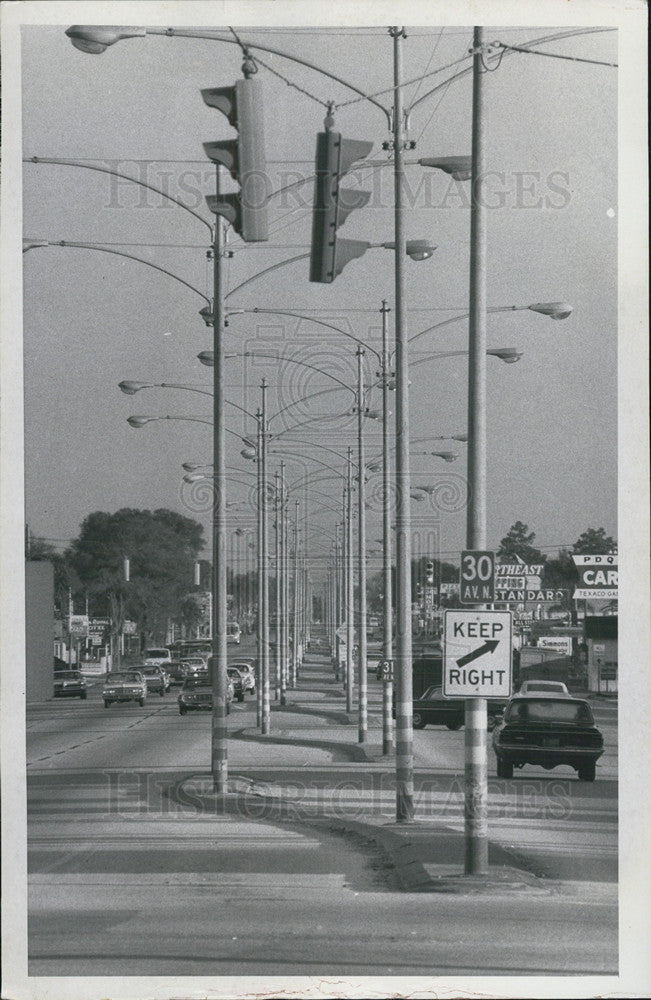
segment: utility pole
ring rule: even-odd
[[[365,458],[364,454],[363,425],[365,414],[365,406],[363,376],[363,364],[364,352],[361,347],[357,349],[358,369],[357,415],[358,447],[358,586],[359,590],[358,601],[359,612],[358,621],[359,634],[358,645],[359,722],[358,729],[358,742],[363,743],[367,740],[368,726],[367,663],[367,636],[366,631],[367,611],[366,588],[366,526],[365,503]]]
[[[383,458],[383,589],[384,596],[383,607],[384,614],[383,631],[383,660],[392,661],[393,649],[392,570],[391,517],[390,448],[389,415],[389,379],[388,308],[386,300],[383,300],[381,309],[382,319],[382,362],[381,367],[383,414],[382,430]],[[392,707],[393,709],[393,680],[383,680],[382,689],[383,755],[390,755],[394,749]]]
[[[350,713],[353,709],[354,669],[353,649],[354,641],[354,607],[353,603],[354,593],[353,564],[352,554],[353,548],[352,497],[352,448],[349,446],[347,464],[346,506],[346,559],[345,563],[346,581],[346,623],[347,627],[346,674],[346,711]]]

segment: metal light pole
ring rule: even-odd
[[[358,448],[358,606],[359,610],[358,621],[359,634],[358,645],[359,724],[358,729],[358,742],[363,743],[367,740],[368,726],[367,663],[367,636],[366,632],[367,610],[366,579],[366,526],[365,503],[365,465],[363,431],[363,424],[365,413],[365,407],[363,377],[363,365],[364,351],[359,347],[357,351],[358,367],[357,416]]]
[[[381,369],[383,414],[382,432],[383,452],[383,591],[384,595],[383,652],[383,660],[391,660],[393,649],[393,622],[391,558],[392,554],[391,533],[390,457],[389,450],[390,439],[389,424],[389,384],[388,305],[384,299],[381,310],[382,318],[382,365]],[[382,696],[383,744],[383,755],[390,755],[394,749],[392,708],[393,704],[393,680],[383,680]]]
[[[299,575],[299,509],[300,503],[296,499],[295,504],[294,545],[293,590],[293,633],[292,666],[291,684],[292,688],[296,687],[297,681],[299,638],[300,604]]]
[[[269,562],[268,539],[268,495],[266,462],[267,442],[266,399],[267,384],[264,377],[261,381],[261,407],[259,419],[260,434],[259,441],[259,460],[261,472],[261,485],[260,500],[261,516],[260,520],[261,578],[259,586],[261,590],[261,621],[259,622],[258,633],[261,637],[261,648],[259,652],[259,669],[261,689],[261,711],[262,733],[267,734],[270,730],[270,687],[269,664]]]
[[[393,134],[395,207],[395,350],[396,372],[396,655],[395,701],[396,721],[396,818],[398,822],[412,821],[414,814],[413,768],[413,699],[411,621],[411,538],[409,445],[408,346],[405,300],[405,283],[404,264],[406,252],[403,200],[404,174],[403,156],[405,131],[401,86],[401,40],[405,37],[404,28],[393,27],[389,30],[393,38],[394,74]]]
[[[468,549],[486,549],[486,303],[487,213],[481,193],[486,166],[484,156],[486,122],[483,85],[484,69],[482,64],[483,29],[475,26],[473,44],[472,176],[471,202],[469,336],[468,423],[468,496],[466,545]],[[467,699],[465,709],[465,869],[467,874],[485,874],[488,868],[487,713],[486,698]]]
[[[223,345],[224,321],[222,275],[222,257],[224,241],[223,224],[221,218],[216,218],[214,227],[213,258],[213,461],[214,480],[212,522],[212,587],[213,591],[212,612],[212,683],[213,699],[211,753],[211,769],[215,790],[222,793],[227,790],[228,774],[227,720],[227,693],[228,689],[226,624],[227,594],[226,565],[226,482],[225,467],[224,380]],[[216,165],[216,196],[220,195],[220,166]]]
[[[286,667],[287,641],[287,604],[286,581],[286,553],[287,545],[285,511],[285,495],[284,462],[281,462],[280,466],[278,502],[280,545],[279,550],[278,585],[280,600],[280,608],[277,628],[278,640],[280,651],[279,667],[280,677],[280,705],[286,705],[287,672]]]
[[[275,473],[274,502],[275,519],[274,523],[275,531],[275,619],[276,623],[275,632],[275,699],[284,705],[284,689],[282,684],[281,655],[281,614],[282,610],[281,599],[281,570],[282,558],[281,538],[280,487],[280,478],[279,473]]]
[[[350,713],[353,709],[354,669],[353,653],[354,637],[354,594],[353,561],[352,485],[352,448],[348,447],[345,513],[345,538],[346,610],[346,633],[347,637],[346,660],[346,711]]]
[[[256,712],[257,718],[256,723],[258,727],[262,728],[262,692],[263,688],[262,669],[263,641],[262,631],[263,611],[262,581],[263,575],[262,530],[263,502],[262,469],[263,428],[262,421],[262,410],[258,409],[256,413],[257,427],[256,452],[257,492],[257,617],[257,630]]]

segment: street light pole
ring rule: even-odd
[[[404,264],[406,249],[403,200],[404,176],[403,154],[405,129],[401,85],[402,68],[401,41],[405,36],[404,28],[393,27],[389,30],[393,38],[394,66],[394,97],[393,118],[395,261],[395,351],[396,373],[396,678],[396,818],[398,822],[410,822],[414,815],[413,766],[413,707],[411,613],[411,537],[409,442],[408,346],[405,304],[405,281]]]
[[[392,554],[391,531],[390,459],[389,448],[390,441],[389,422],[389,356],[388,333],[388,308],[386,300],[383,300],[381,311],[382,317],[382,362],[381,366],[382,384],[382,403],[383,421],[382,425],[383,461],[382,467],[383,483],[383,606],[384,613],[383,632],[383,660],[391,660],[393,649],[393,622],[391,558]],[[392,709],[393,705],[393,679],[383,680],[382,693],[383,746],[383,755],[390,755],[394,749]]]
[[[269,664],[269,561],[268,538],[268,498],[266,461],[267,443],[266,396],[267,384],[264,377],[261,381],[261,407],[259,421],[260,434],[259,459],[261,474],[261,487],[259,500],[261,511],[260,523],[261,579],[259,583],[261,590],[261,619],[258,625],[258,633],[260,637],[259,662],[259,681],[261,688],[261,730],[264,735],[270,732],[270,687]]]
[[[467,532],[466,543],[468,549],[486,549],[486,316],[487,214],[482,194],[483,178],[485,174],[485,142],[486,120],[484,102],[483,29],[475,26],[473,44],[472,174],[471,201],[469,335],[468,427],[468,485]],[[487,706],[484,697],[466,700],[465,716],[465,874],[486,874],[488,866],[488,799],[487,776]]]
[[[212,679],[213,701],[211,750],[211,767],[215,790],[223,794],[227,790],[228,774],[227,722],[227,692],[228,688],[226,622],[227,592],[226,567],[226,491],[225,458],[223,333],[224,329],[222,273],[222,258],[224,241],[223,224],[220,218],[216,218],[214,227],[213,258],[213,466],[214,473],[212,569],[213,581],[212,624]],[[216,165],[216,195],[220,194],[220,166]]]
[[[346,554],[345,559],[346,587],[346,627],[347,631],[346,648],[346,710],[349,714],[353,709],[354,669],[353,653],[354,637],[354,594],[353,561],[352,555],[353,549],[352,491],[352,449],[349,445],[347,459],[347,469],[345,515]]]
[[[275,699],[284,705],[284,690],[282,684],[281,658],[281,555],[280,490],[280,478],[279,473],[275,473],[274,493],[275,529],[275,653]]]
[[[287,642],[287,623],[286,560],[287,538],[286,534],[284,462],[280,462],[280,467],[278,503],[280,546],[278,573],[278,586],[280,597],[280,613],[277,627],[280,652],[279,668],[280,680],[280,704],[284,706],[286,702],[287,672],[286,668]]]
[[[359,609],[358,622],[359,633],[358,648],[359,721],[358,732],[358,742],[363,743],[367,740],[368,726],[367,663],[367,636],[366,631],[367,611],[366,580],[366,526],[365,503],[365,465],[363,431],[363,423],[365,415],[365,406],[363,376],[363,366],[364,350],[357,348],[358,368],[357,415],[358,449],[358,605]]]
[[[298,499],[295,502],[294,544],[293,589],[293,636],[291,685],[294,689],[297,684],[298,661],[299,651],[299,630],[300,602],[299,579],[299,511],[300,503]]]

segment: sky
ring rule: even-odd
[[[568,301],[573,314],[561,323],[522,308],[489,316],[488,345],[522,351],[518,364],[488,361],[488,546],[494,549],[516,519],[525,522],[549,556],[594,526],[617,538],[617,129],[618,69],[602,63],[617,63],[617,31],[602,31],[540,44],[539,49],[568,59],[509,52],[486,78],[488,193],[488,304],[494,307]],[[210,504],[205,491],[182,484],[182,462],[210,462],[211,427],[194,421],[160,421],[135,430],[126,423],[131,414],[186,416],[210,421],[211,398],[179,389],[150,389],[128,398],[117,389],[121,379],[184,384],[210,390],[211,372],[196,357],[211,346],[211,333],[197,313],[211,293],[208,228],[195,217],[154,194],[101,173],[67,166],[23,164],[23,231],[28,240],[93,242],[148,259],[194,286],[196,291],[133,260],[94,251],[60,247],[32,249],[24,255],[25,503],[29,530],[63,548],[92,510],[170,507],[203,522],[209,544]],[[214,170],[203,154],[202,143],[235,136],[225,118],[203,104],[200,89],[231,85],[241,76],[241,51],[231,43],[151,36],[123,41],[96,57],[74,50],[60,25],[34,25],[22,27],[22,156],[74,159],[118,170],[164,189],[212,223],[203,196],[214,192]],[[238,285],[276,263],[310,251],[312,184],[308,183],[270,201],[270,242],[246,245],[229,233],[232,256],[226,263],[227,353],[265,352],[309,363],[355,387],[355,337],[378,349],[383,299],[394,312],[393,258],[389,249],[371,249],[329,285],[310,284],[307,259],[274,270],[236,291]],[[469,154],[471,139],[471,74],[466,72],[412,108],[409,123],[407,237],[429,239],[438,247],[429,261],[406,263],[409,336],[467,311],[469,272],[468,186],[415,164],[418,157]],[[384,113],[345,87],[280,56],[258,53],[264,99],[267,166],[273,191],[313,172],[316,133],[322,130],[326,102],[336,101],[335,124],[344,137],[372,141],[371,158],[387,166],[351,172],[346,184],[371,190],[370,204],[350,215],[340,236],[382,244],[393,239],[392,170],[383,143],[390,138]],[[269,381],[268,404],[272,432],[287,432],[271,445],[271,469],[284,456],[290,486],[307,474],[317,482],[309,508],[315,549],[326,551],[340,510],[342,457],[355,440],[353,396],[326,376],[294,363],[235,357],[227,360],[227,394],[232,403],[255,413],[263,375]],[[438,504],[412,503],[417,551],[456,562],[465,541],[465,444],[433,439],[466,432],[467,362],[464,354],[424,361],[430,353],[467,351],[468,325],[462,319],[418,338],[410,352],[411,481],[437,487]],[[334,25],[328,29],[238,26],[239,37],[317,63],[391,107],[392,43],[383,25],[356,29]],[[408,29],[402,53],[406,106],[469,66],[472,27],[422,23]],[[255,523],[250,500],[255,468],[239,451],[256,424],[233,405],[228,412],[229,527]],[[487,28],[486,37],[515,45],[567,29],[532,26]],[[380,538],[379,474],[370,476],[369,539]],[[347,336],[304,319],[240,312],[256,308],[295,311],[339,327]],[[367,420],[366,445],[369,460],[381,453],[379,424]],[[377,362],[366,352],[366,382],[376,382]],[[454,464],[418,452],[456,450]],[[301,398],[329,387],[337,390],[300,403]],[[368,405],[381,405],[376,388]]]

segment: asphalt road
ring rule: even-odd
[[[393,762],[380,759],[379,684],[370,679],[372,725],[369,742],[360,755],[355,720],[347,720],[343,693],[321,660],[305,668],[285,710],[273,709],[271,738],[256,735],[254,699],[235,705],[229,719],[229,774],[243,794],[221,807],[196,793],[195,783],[205,782],[210,743],[210,718],[202,713],[179,716],[174,693],[137,705],[103,707],[96,687],[86,702],[58,700],[28,710],[29,975],[459,975],[596,975],[617,971],[616,850],[616,712],[610,704],[598,709],[609,750],[594,784],[579,783],[571,771],[527,769],[510,781],[490,779],[490,838],[493,863],[517,865],[527,877],[518,885],[487,892],[404,892],[391,857],[369,838],[344,830],[348,819],[390,821],[394,807]],[[415,734],[417,806],[431,873],[462,844],[463,733],[430,727]],[[426,823],[439,823],[436,837]],[[282,797],[283,810],[272,807]]]

